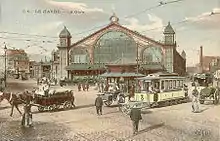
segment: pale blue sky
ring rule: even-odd
[[[11,34],[6,34],[1,32],[13,32],[29,34],[36,34],[50,36],[57,36],[65,24],[72,34],[73,42],[74,42],[99,29],[97,28],[91,31],[87,31],[101,25],[107,25],[109,22],[109,18],[112,14],[113,10],[120,19],[119,23],[127,27],[128,27],[156,40],[162,40],[163,38],[162,31],[163,33],[163,28],[159,28],[155,30],[148,30],[150,29],[165,26],[169,20],[176,31],[177,42],[179,46],[178,51],[186,50],[187,56],[187,64],[189,65],[197,63],[199,58],[197,49],[198,50],[201,44],[204,46],[204,53],[207,55],[220,55],[220,42],[219,38],[220,34],[220,14],[212,16],[206,16],[213,11],[220,12],[220,0],[184,0],[180,2],[166,5],[152,9],[129,18],[123,18],[129,15],[132,15],[141,11],[158,5],[160,0],[82,0],[1,0],[0,44],[2,46],[5,41],[9,47],[13,47],[27,49],[27,53],[41,53],[47,55],[54,49],[58,43],[58,38],[49,38],[51,37],[44,38]],[[38,14],[34,13],[34,10],[43,10],[45,9],[61,9],[68,11],[80,9],[84,11],[84,14]],[[187,18],[190,22],[175,25],[175,23],[182,21]],[[53,43],[42,43],[43,39],[45,41],[50,41]],[[24,40],[31,40],[35,43],[30,43]],[[174,0],[163,0],[163,2],[169,2]],[[40,48],[42,45],[47,51],[47,52]],[[24,10],[30,10],[30,13],[25,13]],[[32,48],[27,48],[28,44]],[[82,32],[82,34],[76,34]]]

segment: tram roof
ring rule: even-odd
[[[185,79],[185,77],[177,76],[144,76],[146,77],[136,78],[139,80],[156,80],[167,79],[165,80],[172,79]]]

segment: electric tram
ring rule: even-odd
[[[158,72],[160,73],[149,74],[148,76],[140,78],[137,78],[136,90],[134,99],[137,101],[143,102],[147,102],[150,107],[161,106],[168,106],[178,104],[189,101],[188,93],[188,89],[187,85],[183,84],[185,83],[185,77],[181,77],[176,74],[164,73]]]

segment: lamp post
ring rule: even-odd
[[[7,65],[6,67],[7,63],[7,46],[5,44],[4,48],[5,56],[5,71],[4,75],[5,87],[6,89],[6,84],[7,70]]]

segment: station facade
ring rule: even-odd
[[[72,79],[76,76],[86,76],[84,75],[92,76],[102,74],[108,71],[108,66],[111,65],[119,66],[118,70],[123,70],[122,67],[131,65],[132,66],[136,66],[134,71],[145,75],[156,72],[161,71],[166,71],[172,73],[177,73],[182,76],[186,74],[186,55],[184,51],[180,54],[176,48],[177,46],[175,38],[175,33],[170,23],[166,26],[163,33],[164,37],[164,41],[160,42],[150,38],[135,31],[129,29],[119,24],[119,19],[115,14],[110,17],[110,23],[106,27],[102,28],[90,35],[74,43],[71,43],[72,36],[66,27],[62,30],[59,36],[60,40],[57,53],[53,53],[53,62],[55,62],[52,67],[53,74],[56,74],[56,78],[67,78]]]

